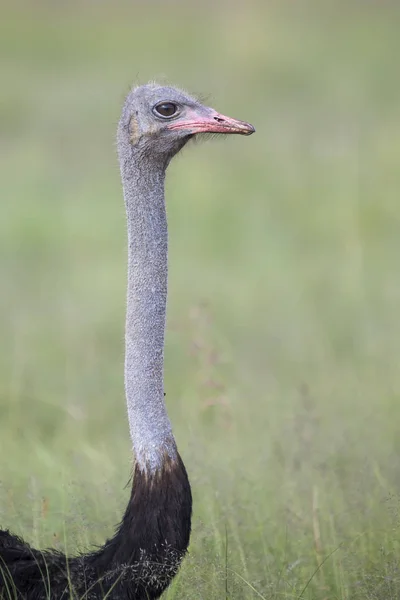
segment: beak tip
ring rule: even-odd
[[[254,126],[251,124],[247,122],[241,121],[243,122],[239,122],[239,127],[237,127],[236,132],[246,136],[252,135],[256,131]]]

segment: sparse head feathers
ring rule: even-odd
[[[154,81],[151,81],[146,84],[138,86],[134,86],[131,90],[130,94],[137,97],[144,96],[151,97],[149,96],[157,97],[162,100],[167,98],[176,99],[183,102],[188,101],[194,104],[201,104],[201,102],[192,94],[181,88],[174,86],[160,84]]]

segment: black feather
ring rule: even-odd
[[[96,551],[69,558],[62,553],[51,550],[42,551],[32,548],[21,539],[7,531],[0,531],[0,600],[7,600],[99,600],[106,597],[110,600],[154,600],[160,596],[175,575],[187,550],[190,536],[192,503],[190,486],[183,462],[179,456],[176,462],[166,458],[163,469],[153,475],[145,474],[136,465],[130,499],[123,518],[114,536]]]

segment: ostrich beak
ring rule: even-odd
[[[171,124],[166,127],[170,130],[184,130],[191,134],[202,133],[212,133],[233,134],[250,135],[255,132],[255,128],[249,123],[226,116],[222,115],[211,109],[206,109],[210,112],[207,114],[200,114],[194,110],[186,119]]]

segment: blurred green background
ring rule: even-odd
[[[189,556],[165,599],[400,599],[399,489],[400,485],[400,221],[399,201],[400,179],[400,6],[393,2],[51,2],[10,2],[2,2],[0,25],[1,70],[0,355],[0,523],[42,547],[50,545],[73,552],[104,540],[120,517],[130,490],[125,489],[132,463],[123,392],[123,340],[126,264],[125,218],[115,147],[115,131],[123,98],[132,82],[169,81],[204,96],[219,111],[254,123],[257,133],[249,139],[233,138],[188,147],[173,163],[168,174],[167,197],[170,231],[170,289],[166,351],[166,401],[194,491],[194,526]]]

